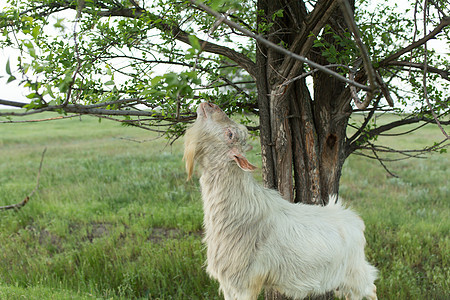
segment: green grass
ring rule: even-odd
[[[389,168],[398,178],[389,175],[378,162],[353,155],[344,164],[340,187],[340,195],[361,214],[366,224],[367,252],[370,261],[374,263],[380,271],[380,277],[377,282],[379,299],[450,299],[450,266],[449,262],[450,244],[449,234],[450,230],[450,183],[450,155],[434,153],[423,159],[410,159],[387,163]],[[397,136],[379,137],[376,143],[398,149],[411,149],[418,148],[441,141],[444,137],[438,128],[428,125],[420,130],[405,136]],[[381,122],[391,121],[396,117],[387,115]],[[391,154],[388,158],[397,158],[400,156]],[[396,129],[396,133],[407,131]]]
[[[0,206],[20,202],[36,186],[36,177],[42,150],[47,147],[39,190],[20,211],[0,211],[0,299],[220,299],[217,282],[209,279],[204,270],[205,252],[201,242],[202,210],[197,180],[187,183],[182,160],[182,140],[169,147],[163,138],[151,142],[137,143],[126,139],[145,140],[155,138],[153,133],[89,117],[84,117],[44,123],[0,124]],[[400,178],[390,177],[378,163],[358,156],[351,156],[345,164],[341,184],[341,194],[348,204],[360,213],[366,222],[367,252],[369,259],[380,271],[380,278],[377,282],[379,299],[446,299],[450,298],[449,239],[449,200],[450,156],[446,154],[433,154],[426,159],[395,162],[388,165]],[[436,142],[440,137],[440,131],[427,125],[424,130],[404,138],[386,138],[385,143],[406,148]],[[254,149],[248,158],[259,165],[258,142],[253,140]]]

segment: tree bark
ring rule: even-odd
[[[346,157],[346,137],[345,132],[350,110],[350,97],[340,97],[346,85],[318,71],[313,78],[314,82],[313,94],[312,96],[304,78],[292,82],[288,85],[283,84],[286,80],[300,75],[304,69],[297,63],[258,43],[256,57],[258,100],[260,116],[260,127],[264,183],[266,187],[278,189],[283,198],[289,201],[320,205],[324,205],[328,202],[329,196],[338,193],[339,181],[343,164]],[[304,55],[314,56],[309,53],[312,44],[308,42],[310,32],[320,29],[330,15],[340,28],[347,28],[339,11],[333,9],[333,1],[319,1],[313,14],[308,18],[302,1],[290,3],[287,7],[283,0],[258,0],[258,10],[266,13],[258,16],[258,24],[273,21],[271,17],[278,9],[283,9],[283,17],[275,19],[267,37],[271,42],[284,45]],[[265,291],[265,300],[289,299],[274,291]],[[316,54],[313,59],[322,64],[327,64],[326,59]],[[332,299],[333,292],[313,299]],[[326,19],[319,17],[326,14]]]

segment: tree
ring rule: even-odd
[[[238,1],[213,0],[202,3],[194,1],[66,0],[24,1],[18,4],[11,0],[0,16],[0,26],[3,31],[2,47],[16,47],[21,54],[16,70],[12,69],[9,60],[5,67],[10,81],[17,80],[30,89],[30,104],[0,100],[0,104],[27,108],[26,112],[0,112],[1,117],[21,116],[47,111],[55,111],[65,114],[88,114],[159,132],[174,140],[183,133],[187,124],[195,118],[195,107],[201,101],[213,101],[229,114],[242,113],[258,116],[259,125],[251,124],[252,118],[246,118],[248,128],[258,133],[261,141],[263,177],[266,186],[277,189],[289,201],[325,205],[329,195],[338,193],[340,176],[344,161],[352,152],[377,159],[385,166],[381,153],[396,151],[375,143],[378,136],[405,125],[417,124],[417,129],[427,123],[437,124],[444,134],[443,140],[424,149],[403,150],[398,153],[408,158],[429,151],[444,151],[449,142],[444,126],[449,124],[449,57],[440,55],[426,45],[432,38],[449,44],[449,7],[445,0],[410,1],[404,12],[398,12],[386,1],[369,8],[367,0],[349,0],[288,1],[276,0]],[[379,126],[373,121],[378,112],[402,112],[400,120]],[[356,112],[364,112],[364,122],[354,125],[350,118]],[[348,126],[355,127],[355,133],[347,137]],[[171,71],[162,72],[160,66],[171,66]],[[274,294],[266,297],[281,298]]]

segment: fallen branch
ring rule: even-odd
[[[39,167],[37,176],[36,185],[35,187],[28,196],[27,196],[20,202],[19,203],[5,206],[0,206],[0,211],[12,209],[18,210],[19,209],[26,205],[30,199],[38,189],[39,188],[40,180],[40,176],[43,163],[43,161],[47,148],[45,148],[42,153],[41,159]]]

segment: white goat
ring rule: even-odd
[[[344,296],[348,299],[377,299],[375,282],[377,270],[366,261],[364,253],[364,223],[356,213],[343,207],[332,198],[325,207],[311,205],[293,204],[281,198],[278,192],[263,187],[255,182],[250,172],[256,168],[243,156],[246,148],[247,131],[245,127],[234,122],[215,104],[203,103],[198,107],[196,123],[186,132],[184,157],[189,179],[192,175],[194,160],[202,167],[202,174],[200,179],[204,209],[205,242],[207,247],[207,272],[219,281],[221,289],[226,300],[253,300],[257,298],[262,288],[273,289],[295,299],[302,299],[310,295],[317,295],[334,290],[338,296]]]

